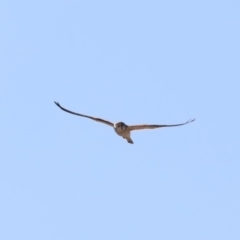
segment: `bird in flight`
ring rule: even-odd
[[[131,138],[131,131],[148,129],[152,129],[164,127],[172,127],[181,126],[192,122],[196,120],[194,119],[189,119],[187,122],[178,124],[166,125],[149,125],[145,124],[139,125],[127,125],[123,122],[121,122],[113,123],[100,118],[98,118],[74,112],[62,107],[58,102],[53,102],[61,109],[69,113],[79,116],[91,119],[98,122],[103,123],[109,126],[114,128],[115,132],[120,136],[127,140],[127,142],[133,144],[133,142]]]

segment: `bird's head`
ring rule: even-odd
[[[120,130],[124,130],[128,127],[127,126],[126,124],[122,122],[119,122],[115,124],[114,127],[116,129],[122,131]]]

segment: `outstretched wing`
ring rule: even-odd
[[[93,120],[99,122],[106,124],[113,127],[114,125],[114,124],[108,121],[102,119],[89,116],[81,114],[74,112],[71,111],[62,107],[58,102],[54,102],[61,110],[62,108],[62,110],[75,115],[88,118]]]
[[[196,120],[194,119],[189,119],[187,122],[179,124],[167,125],[136,125],[128,126],[128,129],[131,131],[137,130],[152,129],[164,127],[172,127],[181,126],[192,122]]]

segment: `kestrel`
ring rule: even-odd
[[[62,107],[58,102],[53,102],[61,109],[69,113],[79,116],[91,119],[95,121],[103,123],[109,126],[114,128],[115,132],[120,136],[127,140],[127,142],[133,144],[133,142],[131,138],[131,131],[137,130],[152,129],[164,127],[172,127],[181,126],[192,122],[196,120],[194,119],[189,119],[187,122],[179,124],[165,125],[145,125],[147,124],[139,125],[131,125],[129,126],[122,122],[113,123],[100,118],[97,118],[86,115],[81,114],[74,112],[71,111]]]

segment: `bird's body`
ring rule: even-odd
[[[167,125],[145,125],[147,124],[139,125],[133,125],[129,126],[122,122],[113,123],[100,118],[90,117],[92,116],[85,115],[70,111],[70,110],[64,108],[57,102],[54,103],[62,110],[75,115],[91,119],[95,121],[103,123],[114,128],[115,132],[120,136],[127,140],[129,144],[130,143],[133,144],[133,142],[131,138],[131,131],[138,130],[148,129],[152,129],[164,127],[170,127],[181,126],[189,123],[194,121],[196,119],[191,119],[188,121],[184,123],[179,124]]]
[[[123,122],[119,122],[115,124],[114,125],[114,129],[117,134],[125,139],[130,143],[133,143],[132,139],[130,137],[131,134],[130,133],[129,127],[124,123]]]

